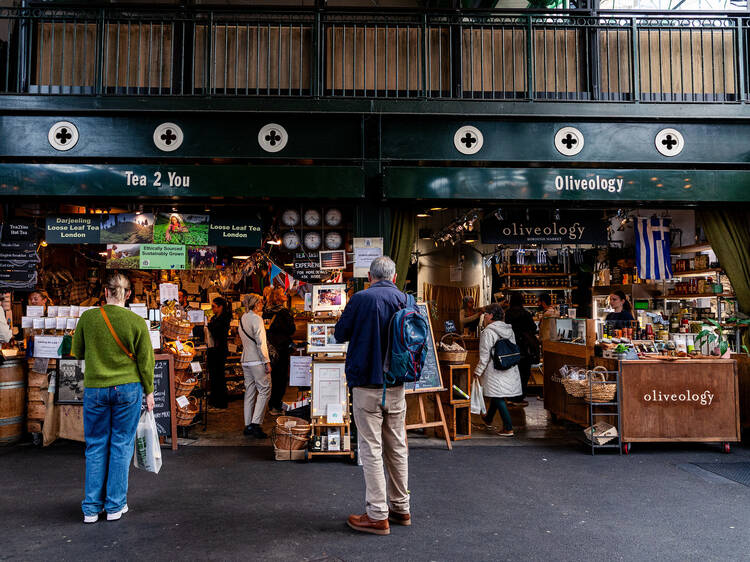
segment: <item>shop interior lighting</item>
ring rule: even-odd
[[[250,258],[250,256],[248,255],[237,255],[232,257],[234,258],[232,259],[239,260],[245,260]]]
[[[278,236],[275,236],[267,241],[268,244],[271,245],[277,246],[281,245],[282,241],[281,240]]]
[[[428,218],[431,216],[430,214],[425,212],[421,212],[416,215],[418,219],[419,218]]]
[[[437,212],[446,210],[446,208],[438,207],[434,207],[429,209],[430,211]]]
[[[505,220],[504,219],[503,213],[501,208],[497,208],[493,213],[496,219],[496,220],[501,221]]]

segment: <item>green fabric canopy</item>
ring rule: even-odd
[[[392,209],[391,218],[390,256],[396,264],[397,280],[396,284],[402,291],[406,283],[408,271],[410,266],[411,254],[416,238],[416,228],[414,211],[406,209]]]
[[[705,231],[707,239],[716,255],[721,266],[727,273],[737,299],[740,311],[746,314],[750,313],[750,232],[748,228],[748,215],[745,211],[723,210],[705,210],[697,212],[697,217]],[[744,343],[750,347],[750,335],[746,330],[743,339]]]

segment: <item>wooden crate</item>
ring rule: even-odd
[[[462,402],[456,402],[446,405],[445,412],[446,423],[448,427],[449,436],[452,441],[471,439],[471,422],[470,401],[466,400]]]
[[[449,392],[440,393],[441,399],[448,404],[462,404],[471,398],[471,369],[469,364],[453,364],[441,363],[441,372],[444,378],[444,382]],[[453,388],[454,385],[461,389],[467,396],[463,396]]]

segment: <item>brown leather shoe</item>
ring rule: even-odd
[[[381,535],[390,535],[390,530],[389,522],[387,519],[383,520],[371,520],[366,513],[361,515],[349,515],[347,522],[348,526],[357,531]]]
[[[395,524],[404,526],[408,526],[412,525],[411,517],[409,513],[400,513],[391,511],[389,514],[389,521]]]

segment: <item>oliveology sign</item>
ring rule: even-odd
[[[528,210],[509,208],[506,212],[491,216],[482,221],[481,230],[482,243],[491,244],[557,243],[593,244],[607,244],[607,224],[601,211],[538,209]]]

